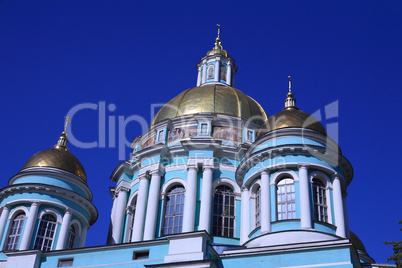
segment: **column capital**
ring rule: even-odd
[[[10,207],[12,207],[8,204],[6,204],[2,207],[4,212],[4,210],[10,210]]]
[[[269,175],[269,169],[265,169],[261,171],[261,175]]]
[[[203,164],[202,167],[203,172],[204,171],[209,169],[213,170],[214,169],[214,165],[212,164],[213,165],[207,164]]]
[[[241,191],[244,192],[249,191],[248,186],[247,188],[244,184],[241,188]]]
[[[129,192],[130,190],[131,189],[121,186],[120,186],[116,191],[117,194],[121,192]]]
[[[72,211],[71,208],[67,207],[64,208],[64,213],[67,214],[71,214]]]
[[[311,164],[305,163],[300,163],[296,166],[298,166],[298,169],[304,169],[302,168],[307,169],[308,169],[310,165]]]
[[[198,165],[194,163],[190,163],[192,164],[187,164],[187,170],[189,170],[193,169],[197,171],[198,171]]]
[[[137,177],[140,181],[143,180],[149,180],[150,179],[150,175],[147,173],[142,173],[141,175],[140,173],[138,177]]]
[[[37,201],[33,201],[31,204],[31,206],[38,206],[42,203],[41,202]]]
[[[156,175],[163,176],[164,172],[159,169],[157,169],[149,171],[149,174],[152,176]]]

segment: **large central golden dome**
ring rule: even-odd
[[[202,113],[212,113],[225,114],[251,120],[251,121],[262,125],[267,119],[267,115],[264,110],[255,100],[236,89],[232,87],[214,84],[191,88],[183,92],[165,104],[159,111],[154,118],[150,127],[166,119],[170,119],[185,115],[188,115]]]

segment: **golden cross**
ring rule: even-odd
[[[64,132],[66,132],[68,123],[70,123],[71,125],[71,123],[68,116],[64,117],[65,121]]]
[[[221,25],[217,24],[218,30],[218,38],[220,37],[220,33],[221,29],[220,31],[220,26]]]
[[[291,81],[291,76],[288,76],[289,82],[289,92],[291,92],[291,84],[292,86]]]

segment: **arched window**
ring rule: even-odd
[[[19,213],[13,220],[10,228],[8,237],[6,245],[6,250],[17,250],[18,245],[22,230],[23,225],[25,218],[25,213]]]
[[[234,237],[234,231],[235,209],[235,196],[233,190],[229,187],[225,185],[220,185],[215,190],[214,198],[213,221],[213,235],[219,236],[230,237]]]
[[[295,191],[294,182],[292,178],[284,178],[278,182],[276,187],[277,203],[277,220],[296,219]]]
[[[66,247],[68,249],[73,249],[75,247],[77,238],[77,232],[75,227],[73,226],[75,225],[71,225],[69,231],[68,235],[68,239]]]
[[[37,235],[34,247],[34,249],[39,249],[43,251],[50,251],[52,246],[53,241],[56,228],[56,218],[52,215],[48,214],[44,214],[41,219]]]
[[[255,228],[260,227],[261,223],[261,214],[260,216],[261,208],[261,189],[258,185],[258,187],[255,193]]]
[[[314,178],[313,181],[313,192],[314,212],[314,220],[326,222],[328,222],[327,201],[326,194],[326,190],[324,185],[320,179]]]
[[[135,196],[132,201],[130,206],[128,208],[128,213],[129,215],[127,221],[127,234],[129,234],[125,237],[127,237],[126,242],[131,242],[131,241],[133,234],[134,223],[135,215],[136,210],[137,196]]]
[[[163,228],[163,235],[173,234],[180,233],[182,230],[183,215],[184,199],[184,187],[180,185],[177,185],[170,189],[165,198],[165,203],[164,214],[163,221],[164,219]]]

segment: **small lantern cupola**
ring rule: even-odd
[[[200,63],[197,64],[198,73],[197,86],[201,86],[209,84],[217,84],[229,86],[234,87],[234,79],[237,68],[234,63],[235,61],[230,57],[228,52],[222,48],[220,36],[220,26],[218,23],[218,33],[213,50],[208,51],[206,55],[202,57]]]

